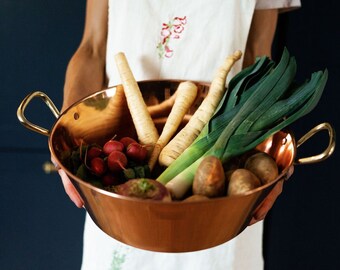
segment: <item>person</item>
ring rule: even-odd
[[[244,52],[242,60],[235,64],[228,78],[232,77],[243,68],[253,63],[257,56],[266,55],[270,57],[279,13],[301,6],[300,0],[206,0],[162,0],[121,1],[113,0],[87,0],[85,25],[82,39],[78,48],[70,61],[66,71],[62,112],[76,101],[94,92],[121,83],[114,61],[114,55],[122,50],[126,55],[136,80],[161,79],[178,79],[198,81],[210,81],[221,61],[236,50]],[[280,181],[256,211],[250,224],[239,236],[220,246],[201,251],[184,253],[164,253],[142,250],[128,246],[109,237],[96,226],[88,215],[86,216],[82,270],[119,269],[205,269],[263,269],[264,265],[262,254],[262,240],[263,220],[282,190],[283,183]],[[63,170],[59,171],[65,190],[76,206],[83,207],[83,201]]]

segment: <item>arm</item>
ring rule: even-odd
[[[271,53],[272,45],[275,34],[278,16],[278,9],[267,9],[265,10],[255,10],[252,21],[248,37],[244,59],[243,66],[244,67],[251,65],[254,61],[257,56],[268,55],[266,56],[271,57]]]
[[[71,59],[67,68],[64,89],[64,96],[62,110],[66,109],[76,101],[92,93],[101,89],[106,86],[105,69],[106,40],[107,34],[108,12],[108,0],[88,0],[87,2],[85,26],[83,36],[79,47]],[[62,180],[65,190],[67,194],[77,207],[83,207],[83,201],[75,188],[63,170],[59,169],[58,172]]]
[[[87,0],[85,27],[83,35],[80,45],[71,59],[67,68],[64,89],[63,111],[76,101],[94,92],[104,88],[106,86],[105,69],[106,40],[107,36],[108,10],[108,0]]]
[[[275,34],[278,16],[278,9],[267,9],[265,10],[255,10],[253,17],[247,42],[243,65],[245,67],[251,65],[254,61],[257,56],[266,55],[271,58],[271,50],[272,44]],[[272,191],[268,195],[263,202],[253,214],[253,217],[249,225],[251,225],[261,220],[263,220],[275,202],[277,198],[281,193],[283,188],[283,181],[279,181],[274,187]],[[291,173],[293,172],[293,168],[291,168]]]

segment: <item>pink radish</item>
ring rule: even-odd
[[[121,151],[121,153],[124,149],[124,144],[116,140],[110,140],[104,144],[103,149],[104,153],[107,155],[114,151]]]
[[[109,154],[107,161],[108,163],[108,167],[110,171],[115,172],[122,171],[127,165],[128,161],[126,156],[123,152],[115,150]]]

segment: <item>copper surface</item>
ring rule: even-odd
[[[91,217],[101,230],[115,239],[132,246],[143,249],[164,252],[182,252],[195,251],[210,248],[226,242],[235,237],[247,227],[254,211],[278,181],[286,179],[290,168],[295,162],[297,148],[293,133],[286,131],[279,131],[257,147],[268,153],[276,159],[280,169],[280,175],[275,181],[254,190],[244,195],[212,199],[207,201],[175,202],[160,202],[135,199],[121,196],[95,187],[83,181],[69,172],[67,168],[60,162],[61,153],[83,142],[89,143],[94,142],[101,144],[116,134],[134,136],[135,132],[126,103],[122,86],[119,86],[100,91],[76,103],[59,116],[50,132],[31,123],[24,116],[24,110],[32,97],[26,98],[18,109],[18,118],[27,127],[39,133],[49,136],[49,149],[60,167],[64,169],[81,195],[85,203],[85,207]],[[150,81],[138,83],[147,104],[152,105],[159,103],[173,94],[177,87],[179,81]],[[330,139],[329,146],[322,155],[322,157],[314,158],[314,162],[320,161],[331,155],[334,149],[335,139],[333,128],[328,124],[324,124],[323,128],[328,130]],[[208,90],[208,84],[198,84],[201,93],[196,103],[188,114],[192,114],[205,95]],[[154,122],[161,123],[160,119],[164,119],[164,115],[160,115]],[[35,96],[41,97],[41,93]]]

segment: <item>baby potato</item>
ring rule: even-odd
[[[221,161],[217,157],[213,156],[206,156],[200,164],[195,174],[193,184],[192,190],[194,195],[203,195],[209,197],[216,197],[225,195],[225,176],[223,167]]]
[[[261,181],[262,184],[266,184],[269,183],[277,178],[279,173],[278,167],[274,159],[268,154],[264,152],[260,152],[255,154],[251,156],[246,160],[244,168],[249,170],[255,174]]]
[[[209,197],[203,195],[195,194],[193,195],[192,195],[183,200],[184,201],[200,201],[209,200]]]
[[[227,190],[228,195],[238,195],[243,194],[256,188],[260,186],[261,186],[261,182],[257,176],[247,169],[241,168],[238,169],[234,170],[230,176],[229,180],[228,191]]]

